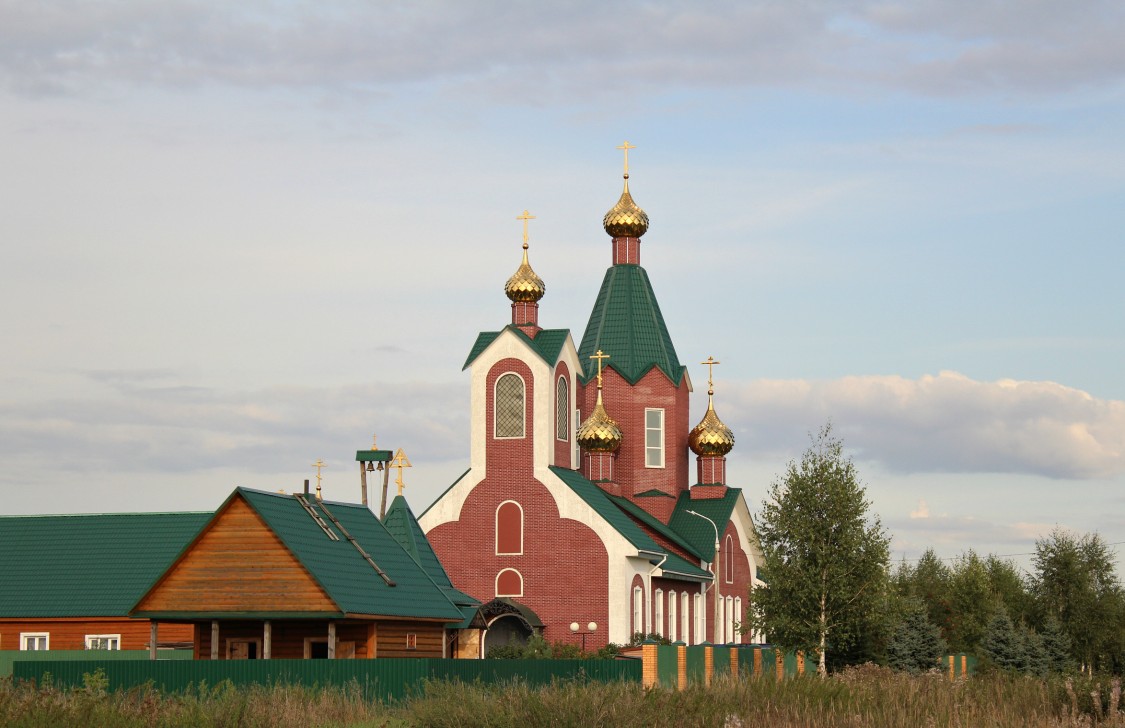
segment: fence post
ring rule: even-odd
[[[805,671],[805,662],[804,655],[803,651],[797,651],[797,657],[796,664],[797,670],[796,668],[797,675],[803,675]]]
[[[779,648],[775,648],[775,668],[776,678],[779,680],[784,678],[784,652]]]
[[[967,676],[968,673],[967,668],[967,655],[962,653],[961,658],[961,675],[963,678]]]
[[[952,654],[948,656],[948,673],[950,681],[954,680],[954,670],[955,658]]]
[[[678,690],[682,691],[686,689],[687,685],[687,660],[686,645],[682,640],[676,643],[677,651],[677,684]]]
[[[650,688],[656,685],[658,681],[657,650],[657,643],[652,640],[646,640],[642,645],[642,683],[644,688]]]
[[[762,647],[755,647],[753,651],[753,673],[755,677],[760,677],[762,674]]]
[[[739,675],[739,655],[738,651],[735,647],[731,647],[729,653],[730,671],[732,679],[738,680]]]
[[[713,646],[705,641],[704,646],[705,684],[708,688],[712,682],[714,668],[713,655]]]

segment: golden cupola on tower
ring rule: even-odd
[[[649,225],[649,219],[647,215],[634,201],[629,191],[628,150],[636,147],[626,142],[618,149],[624,149],[625,155],[624,189],[617,203],[605,215],[603,219],[603,227],[611,237],[625,237],[638,238],[644,235]]]
[[[720,420],[713,407],[713,381],[709,370],[708,408],[702,420],[689,434],[688,441],[689,448],[698,456],[724,456],[731,451],[735,443],[735,439],[732,430]],[[710,367],[719,363],[710,357],[705,363]]]
[[[597,360],[598,364],[597,381],[597,399],[593,412],[578,428],[576,439],[578,444],[584,451],[594,453],[613,453],[620,447],[623,439],[623,434],[616,422],[610,417],[604,407],[602,399],[602,376],[601,369],[602,361],[610,357],[599,350],[591,358]]]
[[[515,303],[536,303],[544,296],[546,288],[543,281],[530,266],[528,256],[528,243],[527,220],[534,219],[526,210],[519,219],[524,219],[523,255],[522,262],[517,270],[508,280],[505,286],[505,293],[510,300]]]

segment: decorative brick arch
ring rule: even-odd
[[[522,574],[514,568],[507,568],[502,570],[497,574],[495,582],[495,591],[496,597],[523,597],[524,585]]]

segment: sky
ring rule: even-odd
[[[1056,528],[1098,533],[1121,554],[1125,537],[1125,240],[1125,6],[1118,2],[919,0],[915,2],[259,2],[0,2],[0,336],[0,490],[5,514],[215,509],[235,486],[296,491],[322,458],[326,498],[358,499],[355,451],[377,444],[407,453],[406,496],[419,514],[468,467],[469,380],[461,365],[477,333],[511,321],[503,284],[519,264],[523,210],[530,210],[531,263],[547,284],[540,323],[581,335],[611,253],[600,219],[621,193],[621,142],[630,141],[630,191],[652,220],[641,252],[680,358],[692,368],[694,422],[706,407],[704,358],[715,356],[716,408],[738,438],[727,467],[755,513],[785,467],[829,420],[857,465],[872,509],[892,537],[893,559],[994,552],[1028,568],[1035,543]]]

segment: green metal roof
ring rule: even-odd
[[[578,352],[580,361],[585,361],[599,350],[609,355],[606,366],[611,367],[629,382],[634,384],[655,366],[665,373],[673,383],[678,385],[687,369],[680,364],[646,272],[640,265],[618,264],[608,269],[597,297]]]
[[[390,450],[359,450],[356,454],[356,460],[360,462],[387,462],[391,460],[394,453]]]
[[[516,326],[508,325],[503,330],[492,332],[483,332],[479,334],[464,364],[463,369],[468,368],[479,355],[497,338],[505,331],[511,331],[524,340],[543,360],[552,365],[556,362],[563,346],[570,333],[568,329],[542,329],[533,339]]]
[[[231,496],[242,495],[344,613],[461,620],[461,612],[365,505],[329,502],[322,505],[310,497],[307,501],[340,540],[331,540],[293,496],[240,488]],[[389,586],[332,522],[329,511],[396,585]]]
[[[647,527],[679,546],[698,558],[703,558],[702,554],[698,553],[695,546],[669,527],[635,503],[626,498],[607,494],[613,503],[626,512],[642,522]]]
[[[209,520],[212,513],[135,513],[131,514],[24,516],[0,516],[0,617],[123,617]]]
[[[704,519],[686,512],[693,510],[713,520],[721,533],[730,519],[741,490],[736,488],[728,488],[726,494],[721,498],[692,500],[688,492],[681,493],[668,525],[686,541],[692,544],[703,559],[707,561],[713,561],[715,550],[715,529]]]
[[[478,601],[454,587],[447,573],[422,530],[404,497],[399,495],[394,498],[383,519],[383,525],[395,540],[407,551],[448,598],[460,607],[480,605]]]

